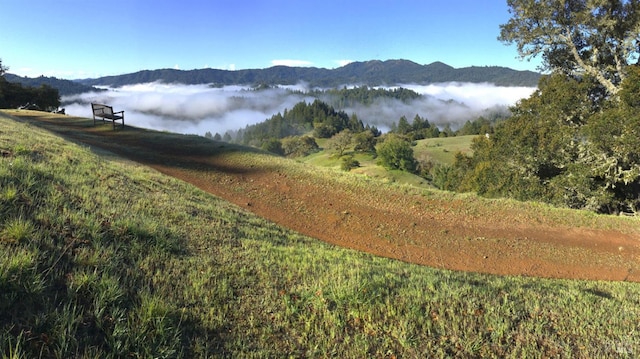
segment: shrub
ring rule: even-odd
[[[312,153],[318,152],[320,150],[314,138],[307,136],[302,136],[298,137],[292,137],[286,138],[282,140],[282,144],[284,155],[294,157],[300,157],[308,155]]]
[[[344,171],[349,171],[354,168],[360,167],[360,163],[352,156],[348,156],[343,158],[342,159],[341,169]]]
[[[284,150],[281,141],[275,138],[271,138],[262,144],[261,148],[269,152],[279,155],[284,155]]]

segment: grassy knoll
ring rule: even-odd
[[[439,138],[431,138],[417,141],[417,143],[414,149],[414,154],[416,158],[420,158],[424,156],[434,162],[444,164],[453,164],[455,155],[458,152],[470,154],[470,147],[472,139],[478,136],[474,135],[469,136],[462,136]]]
[[[449,165],[453,164],[456,152],[471,154],[470,146],[472,139],[477,136],[456,136],[458,137],[440,138],[433,138],[416,141],[413,147],[415,159],[431,161],[435,164],[445,164]],[[368,154],[356,153],[348,152],[360,163],[360,167],[351,170],[351,172],[365,175],[369,177],[380,179],[386,182],[394,182],[407,184],[416,186],[431,187],[427,180],[416,175],[401,171],[389,171],[377,164],[377,159]],[[326,148],[328,140],[318,140],[319,147],[326,149],[300,159],[303,162],[317,166],[333,168],[340,168],[342,161],[332,150]]]
[[[417,186],[431,187],[425,179],[419,176],[404,171],[396,170],[388,170],[377,164],[376,160],[371,154],[355,153],[349,152],[349,155],[353,155],[356,160],[360,163],[359,167],[350,170],[350,172],[363,175],[380,180],[387,183],[394,183],[407,184]],[[331,168],[339,171],[343,160],[342,158],[338,158],[331,150],[324,150],[299,159],[302,162],[307,163],[315,166]]]
[[[640,353],[640,285],[631,283],[548,280],[523,277],[503,277],[437,270],[334,247],[286,230],[184,183],[112,155],[79,146],[31,126],[0,116],[0,352],[3,358],[240,357],[330,357],[351,358],[374,357],[637,357]]]

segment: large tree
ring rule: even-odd
[[[511,108],[512,117],[500,124],[489,138],[480,137],[472,143],[473,157],[457,156],[455,166],[443,175],[440,183],[451,184],[458,190],[467,191],[471,190],[487,196],[506,196],[524,200],[545,201],[563,206],[612,213],[620,211],[640,213],[640,157],[637,153],[640,145],[640,96],[640,66],[634,65],[640,53],[640,0],[507,0],[513,18],[501,27],[501,41],[517,44],[520,55],[525,58],[542,54],[544,67],[552,73],[540,80],[537,91]]]
[[[568,75],[576,76],[589,75],[596,79],[611,95],[616,94],[626,76],[626,67],[638,59],[640,35],[640,1],[636,0],[506,0],[512,17],[508,23],[501,25],[500,40],[508,44],[516,44],[520,56],[526,60],[542,54],[544,70],[559,71]]]

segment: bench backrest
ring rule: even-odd
[[[111,106],[100,104],[95,104],[93,103],[91,104],[94,115],[103,115],[101,114],[113,115],[113,109]]]

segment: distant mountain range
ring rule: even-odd
[[[116,87],[127,85],[160,81],[167,83],[229,85],[292,85],[304,82],[311,86],[328,88],[346,85],[367,85],[372,86],[410,84],[424,84],[457,81],[455,82],[492,83],[502,86],[537,86],[541,74],[530,71],[519,71],[504,67],[469,67],[457,69],[438,61],[424,66],[408,60],[392,60],[384,61],[375,60],[363,62],[354,62],[339,68],[331,69],[308,67],[298,67],[276,66],[264,69],[252,69],[231,71],[227,70],[213,69],[180,70],[172,69],[146,70],[124,75],[110,76],[93,79],[79,80],[83,85]]]
[[[102,86],[117,87],[134,84],[156,82],[190,84],[210,84],[215,86],[236,85],[293,85],[303,82],[313,87],[333,88],[346,85],[388,86],[406,84],[424,84],[452,82],[491,83],[501,86],[521,86],[536,87],[541,74],[530,71],[521,71],[495,66],[455,68],[441,62],[436,62],[426,65],[421,65],[408,60],[389,60],[385,61],[374,60],[362,62],[354,62],[336,69],[329,69],[310,67],[298,67],[276,66],[264,69],[229,70],[211,69],[180,70],[172,69],[146,70],[128,74],[70,81],[49,77],[27,78],[5,73],[6,81],[22,83],[27,86],[38,86],[45,84],[58,89],[62,96],[97,90],[94,86]]]

